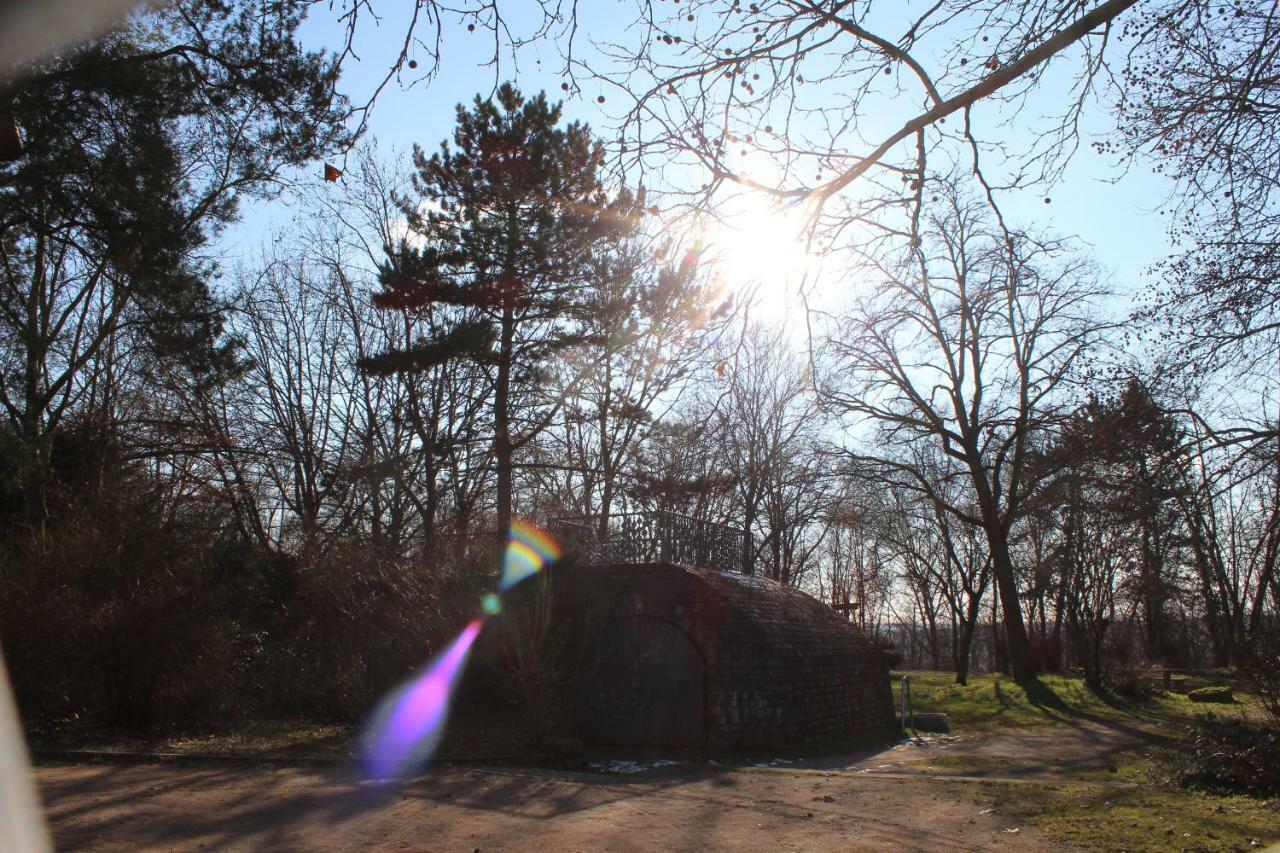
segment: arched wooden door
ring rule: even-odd
[[[600,744],[658,747],[700,747],[706,744],[706,668],[701,654],[688,636],[672,624],[654,617],[634,616],[610,624],[602,632],[586,681],[581,685],[578,725],[585,739]]]

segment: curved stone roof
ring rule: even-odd
[[[665,563],[639,565],[567,566],[554,570],[552,581],[557,610],[562,618],[581,622],[590,649],[605,647],[611,632],[634,617],[656,618],[676,627],[693,642],[706,664],[707,742],[713,746],[731,747],[807,743],[844,737],[859,729],[890,724],[892,716],[887,657],[856,626],[803,591],[766,579]],[[608,672],[596,672],[587,679],[613,678]]]

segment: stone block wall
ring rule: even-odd
[[[680,630],[696,648],[705,666],[705,697],[688,707],[702,707],[705,745],[713,749],[777,748],[843,739],[861,730],[893,724],[888,657],[847,620],[802,591],[762,579],[656,562],[644,565],[564,566],[553,570],[552,584],[555,612],[585,638],[588,656],[582,676],[582,694],[590,705],[593,692],[608,693],[600,679],[619,677],[613,670],[591,667],[590,650],[609,647],[611,635],[636,618],[659,619]],[[610,710],[597,704],[588,709],[596,721]],[[620,718],[632,716],[637,709],[616,709]],[[641,695],[639,702],[656,701]]]

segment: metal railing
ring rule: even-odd
[[[558,518],[552,521],[552,531],[586,562],[601,564],[637,564],[662,561],[694,566],[726,572],[751,574],[746,531],[667,511],[652,511]]]

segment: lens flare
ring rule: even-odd
[[[477,618],[468,624],[454,642],[430,663],[424,671],[386,698],[375,713],[366,733],[363,751],[369,775],[375,778],[399,778],[421,766],[430,758],[442,735],[450,700],[456,687],[469,652],[483,626],[483,619]]]
[[[451,700],[460,679],[469,653],[484,626],[486,618],[502,613],[502,603],[498,594],[490,593],[482,597],[481,608],[484,614],[469,623],[451,645],[438,655],[424,670],[384,699],[372,717],[364,732],[361,751],[368,776],[380,779],[401,778],[418,769],[430,759],[442,736]],[[555,539],[531,523],[516,520],[512,525],[504,560],[500,591],[504,593],[559,558],[563,552]]]
[[[549,534],[532,524],[524,521],[514,521],[511,527],[510,538],[504,559],[503,571],[499,592],[506,592],[561,557],[562,552],[559,543]]]

